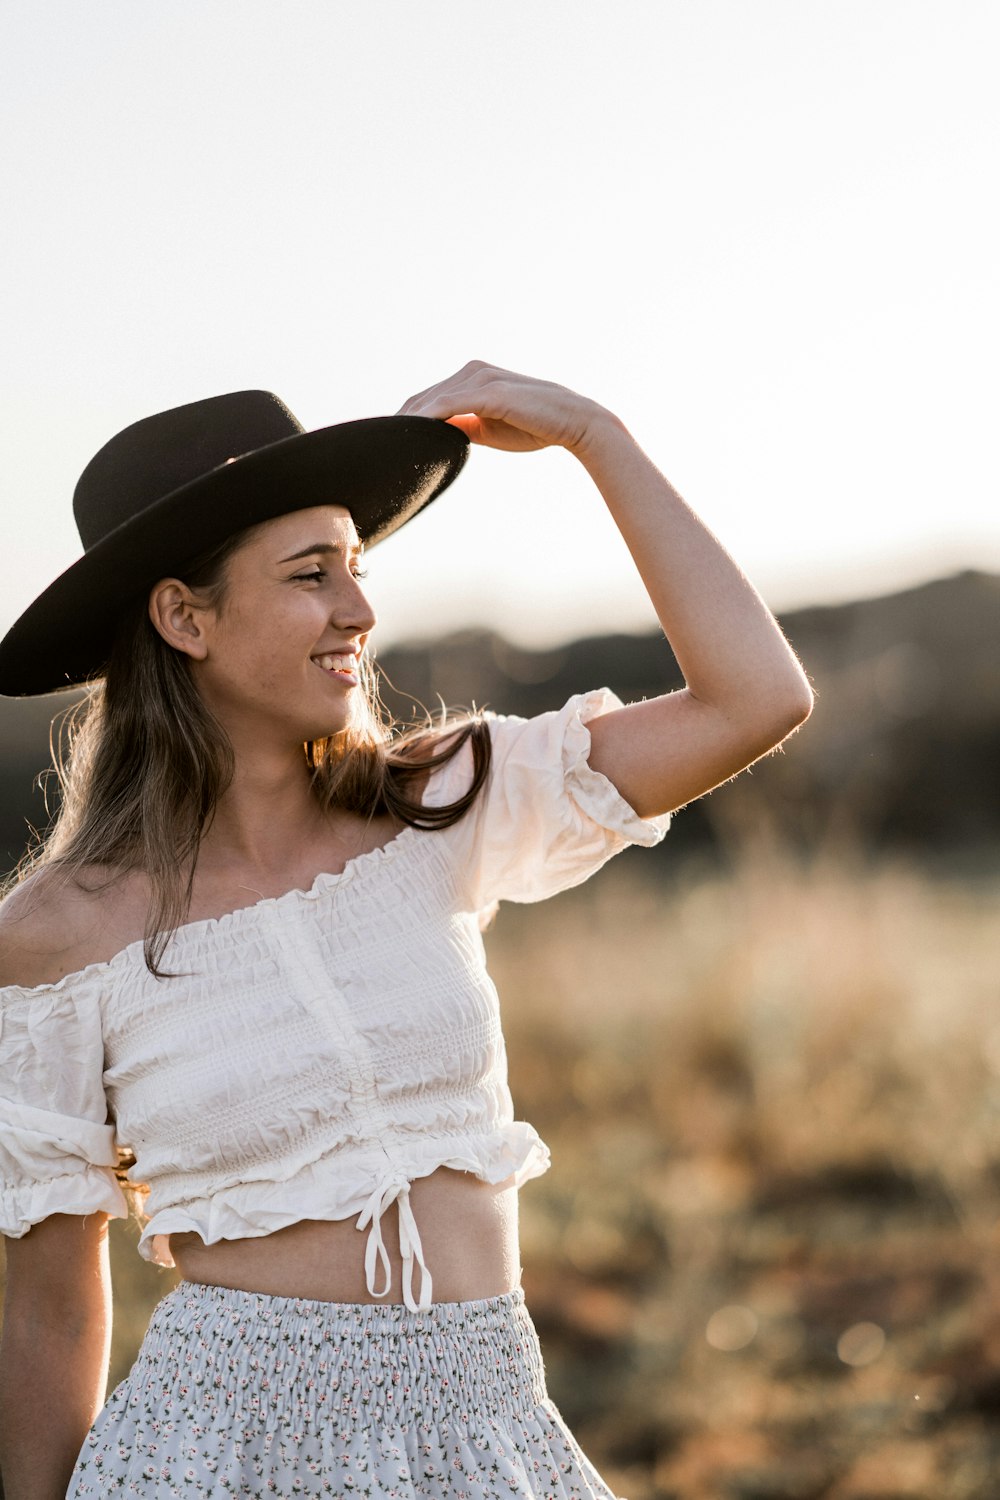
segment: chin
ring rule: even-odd
[[[366,709],[367,700],[355,692],[349,699],[333,703],[312,701],[308,705],[298,704],[299,713],[289,713],[288,724],[294,738],[298,743],[335,738],[351,728],[362,729],[367,720]]]
[[[300,736],[301,741],[313,741],[323,739],[331,739],[343,734],[351,727],[354,721],[353,716],[348,714],[319,717],[306,721],[304,731]]]

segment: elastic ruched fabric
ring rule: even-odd
[[[140,1254],[169,1266],[171,1234],[196,1233],[207,1243],[264,1236],[302,1220],[352,1220],[368,1235],[365,1264],[370,1294],[389,1295],[382,1218],[390,1212],[400,1223],[405,1305],[420,1312],[433,1304],[433,1283],[409,1200],[410,1184],[443,1168],[518,1187],[548,1169],[550,1153],[530,1123],[515,1120],[497,992],[487,971],[481,929],[483,914],[500,900],[536,901],[580,883],[629,843],[651,845],[662,839],[670,818],[641,819],[607,778],[589,765],[591,721],[622,706],[604,689],[572,698],[562,709],[529,719],[490,719],[492,758],[488,781],[464,818],[437,832],[408,825],[385,845],[361,852],[337,871],[320,871],[311,885],[178,927],[164,956],[169,978],[148,973],[140,941],[49,986],[0,988],[0,1232],[18,1237],[50,1213],[125,1212],[113,1171],[118,1145],[133,1150],[132,1179],[149,1185]],[[428,778],[424,806],[443,807],[468,792],[473,757],[469,744]]]
[[[520,1291],[486,1300],[436,1304],[420,1314],[403,1307],[316,1302],[183,1283],[159,1303],[133,1371],[112,1395],[82,1447],[67,1498],[131,1494],[153,1500],[195,1495],[365,1496],[377,1500],[615,1500],[548,1399],[537,1335]]]

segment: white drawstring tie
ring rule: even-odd
[[[391,1265],[381,1230],[381,1219],[386,1210],[395,1202],[397,1206],[400,1250],[402,1261],[402,1290],[405,1307],[414,1312],[427,1312],[432,1304],[432,1279],[424,1258],[419,1234],[410,1204],[410,1182],[404,1179],[388,1179],[379,1183],[372,1193],[364,1210],[357,1221],[357,1229],[362,1230],[371,1225],[365,1253],[366,1287],[372,1296],[379,1298],[387,1296],[391,1289]],[[412,1286],[414,1262],[420,1266],[420,1301],[414,1301]],[[375,1284],[377,1262],[381,1263],[385,1285],[379,1290]]]

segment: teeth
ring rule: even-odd
[[[324,670],[332,670],[353,673],[356,665],[356,658],[352,655],[342,655],[326,654],[315,659]]]

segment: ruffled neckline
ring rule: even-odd
[[[360,873],[392,861],[419,830],[407,824],[386,843],[352,857],[339,872],[320,871],[308,888],[294,887],[276,896],[262,897],[257,901],[221,914],[184,923],[177,927],[171,937],[167,954],[178,944],[182,947],[199,937],[247,929],[272,912],[317,900],[327,892],[348,886]],[[58,992],[89,978],[107,974],[143,951],[144,939],[140,938],[128,944],[106,960],[96,961],[66,974],[56,981],[32,987],[12,986],[0,987],[0,995],[15,993],[32,996]]]

